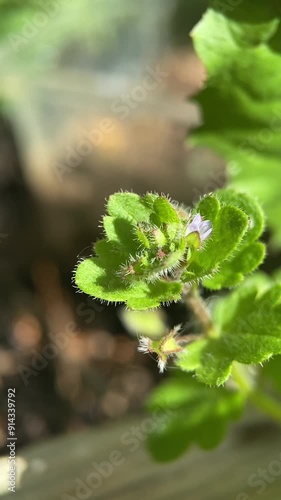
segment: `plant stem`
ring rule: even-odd
[[[211,317],[209,312],[203,300],[200,296],[197,289],[188,287],[185,287],[183,295],[187,305],[192,311],[194,315],[202,327],[206,335],[213,338],[217,337]]]
[[[239,387],[242,393],[244,393],[255,406],[264,413],[271,417],[274,421],[280,424],[281,422],[281,405],[276,401],[269,396],[265,394],[259,390],[253,387],[243,372],[242,366],[237,363],[233,363],[232,374],[234,380]]]

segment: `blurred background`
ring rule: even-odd
[[[124,315],[122,307],[107,306],[78,293],[72,283],[73,270],[79,258],[92,254],[92,244],[100,235],[99,222],[104,211],[105,198],[121,189],[143,193],[148,190],[167,193],[174,199],[189,205],[201,195],[224,185],[224,164],[208,151],[188,148],[185,139],[191,129],[200,123],[200,114],[192,97],[204,83],[204,70],[192,49],[189,33],[206,8],[206,1],[200,0],[44,0],[0,0],[0,240],[1,262],[0,313],[0,451],[6,455],[7,411],[7,388],[16,387],[17,427],[18,448],[53,436],[95,426],[141,411],[147,395],[160,379],[155,361],[137,352],[137,342]],[[164,326],[189,321],[179,304],[164,310],[159,320]]]

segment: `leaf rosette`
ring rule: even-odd
[[[101,300],[112,302],[125,302],[129,309],[143,310],[158,307],[160,304],[180,300],[184,284],[202,281],[206,287],[216,289],[225,286],[233,286],[243,280],[244,275],[254,270],[264,258],[264,245],[256,241],[263,229],[263,215],[257,204],[247,196],[230,191],[220,191],[217,196],[213,194],[203,197],[193,210],[184,207],[162,195],[148,193],[142,196],[132,193],[118,193],[110,196],[107,205],[107,213],[102,219],[105,237],[94,245],[95,256],[86,259],[79,263],[76,271],[75,280],[79,289]]]

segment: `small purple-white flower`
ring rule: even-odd
[[[212,231],[212,226],[211,221],[208,220],[204,221],[201,216],[199,212],[194,218],[192,222],[188,225],[186,232],[186,236],[191,235],[189,234],[197,233],[201,242],[202,242],[207,239],[210,235]]]

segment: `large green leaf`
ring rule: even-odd
[[[151,283],[137,282],[131,287],[124,283],[118,276],[118,263],[122,263],[115,253],[114,259],[108,255],[108,259],[100,257],[96,258],[86,259],[80,263],[76,271],[75,281],[79,289],[91,296],[110,302],[125,302],[129,309],[143,310],[157,307],[163,302],[170,302],[179,300],[181,296],[182,286],[179,282],[168,282],[160,279],[157,283]]]
[[[230,421],[239,417],[244,405],[244,396],[233,390],[224,388],[211,389],[205,386],[187,374],[179,374],[157,388],[149,401],[148,406],[151,411],[161,412],[160,426],[157,426],[157,430],[148,436],[148,446],[154,457],[159,461],[163,462],[175,459],[193,444],[197,444],[204,449],[210,449],[218,445],[224,436],[227,426]]]
[[[281,285],[273,282],[266,283],[262,277],[260,282],[258,279],[249,280],[236,291],[225,298],[220,300],[213,313],[213,319],[219,336],[199,343],[198,347],[194,346],[189,354],[189,346],[178,361],[178,366],[187,371],[195,371],[199,380],[210,385],[222,385],[230,375],[233,361],[245,364],[254,364],[262,362],[277,354],[281,354]]]
[[[193,134],[193,143],[211,147],[224,156],[228,162],[228,167],[233,186],[255,195],[262,202],[270,225],[275,231],[275,242],[281,243],[280,195],[281,181],[280,159],[281,155],[281,51],[280,2],[275,0],[244,0],[232,6],[228,0],[210,1],[210,8],[192,33],[196,51],[206,67],[208,76],[206,87],[197,98],[202,108],[204,125]]]

